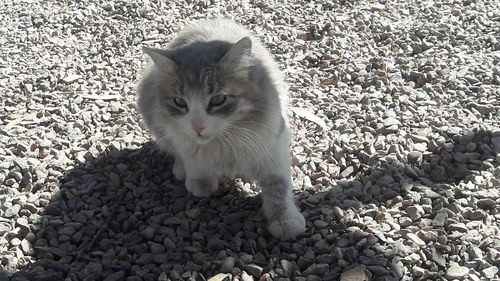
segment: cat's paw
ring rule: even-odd
[[[172,169],[172,172],[175,178],[179,180],[184,180],[186,177],[185,168],[183,162],[178,158],[176,158]]]
[[[288,208],[284,214],[277,218],[268,218],[269,222],[268,230],[273,236],[282,240],[288,240],[295,239],[298,235],[302,234],[305,230],[306,223],[304,217],[295,206]]]
[[[189,177],[186,181],[186,187],[188,191],[192,194],[197,197],[205,197],[205,198],[209,197],[218,189],[219,185],[217,178],[207,177],[208,178],[194,179],[189,179]]]

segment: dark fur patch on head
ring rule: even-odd
[[[209,93],[213,93],[218,89],[222,88],[223,85],[218,85],[221,79],[220,74],[220,69],[218,69],[217,64],[224,56],[232,46],[231,43],[223,41],[211,41],[207,42],[196,42],[177,49],[165,51],[165,55],[177,64],[176,73],[179,82],[187,87],[194,89],[207,89]]]

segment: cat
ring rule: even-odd
[[[200,20],[184,28],[169,44],[166,50],[142,47],[153,63],[147,67],[139,88],[137,107],[159,148],[175,156],[173,171],[175,177],[184,181],[188,191],[195,196],[208,197],[219,188],[219,181],[238,177],[254,179],[261,187],[263,202],[262,209],[268,221],[268,230],[275,237],[285,240],[294,239],[305,230],[305,220],[295,204],[292,193],[290,144],[291,136],[286,115],[287,89],[278,67],[268,50],[245,27],[227,19]]]

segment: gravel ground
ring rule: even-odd
[[[385,1],[379,3],[351,0],[291,1],[286,5],[268,1],[100,1],[23,1],[3,0],[0,17],[0,280],[108,280],[214,280],[290,280],[305,281],[328,280],[356,281],[369,280],[498,280],[500,259],[500,9],[496,1]],[[203,17],[232,17],[255,31],[272,52],[289,80],[292,95],[293,169],[295,196],[307,220],[307,232],[294,242],[277,242],[265,229],[265,220],[259,212],[261,200],[257,187],[237,180],[227,184],[214,199],[191,198],[171,174],[172,159],[156,150],[135,109],[136,86],[147,60],[140,46],[164,46],[184,24]]]

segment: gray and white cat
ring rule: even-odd
[[[305,230],[305,220],[294,203],[290,171],[291,159],[289,148],[291,137],[284,111],[286,104],[286,86],[276,64],[267,50],[247,29],[229,20],[216,19],[199,21],[184,28],[165,50],[143,48],[154,62],[148,68],[140,86],[138,101],[138,108],[160,148],[176,156],[173,174],[179,179],[184,179],[187,190],[195,196],[208,197],[220,186],[218,181],[238,177],[254,179],[262,187],[263,210],[269,224],[268,229],[273,236],[283,239],[292,239]]]

